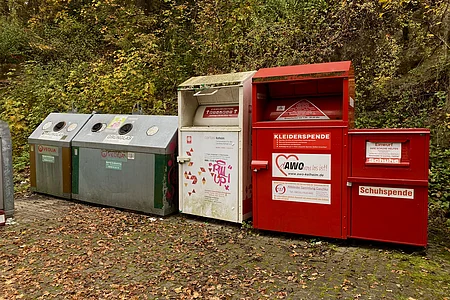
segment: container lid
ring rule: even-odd
[[[70,143],[76,135],[82,128],[92,115],[90,114],[62,113],[50,113],[44,120],[33,132],[28,138],[28,142],[36,144],[43,143],[47,145],[60,146],[66,147],[70,146]]]
[[[253,82],[263,82],[282,81],[299,80],[315,78],[318,79],[322,77],[324,78],[337,77],[349,77],[353,76],[353,70],[350,61],[342,61],[340,62],[335,62],[312,64],[266,68],[258,70],[253,77]]]
[[[74,139],[72,145],[85,148],[93,148],[111,150],[140,152],[144,153],[165,154],[174,152],[176,145],[176,138],[178,123],[178,116],[132,115],[95,114],[86,125]]]
[[[214,87],[234,85],[241,85],[248,79],[252,77],[255,71],[244,72],[232,73],[216,75],[203,76],[193,77],[184,82],[178,86],[178,90],[184,90],[201,89],[209,87]]]

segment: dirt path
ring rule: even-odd
[[[433,227],[430,231],[430,245],[426,251],[392,245],[354,241],[341,241],[256,231],[250,228],[217,221],[177,215],[161,218],[88,205],[44,196],[33,195],[16,200],[15,222],[0,229],[0,299],[48,299],[52,298],[87,299],[264,299],[444,299],[450,295],[450,251],[449,232],[445,229]]]

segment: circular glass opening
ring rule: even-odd
[[[64,128],[66,124],[64,121],[60,121],[62,122],[58,122],[53,128],[53,131],[57,132]]]
[[[126,134],[130,132],[132,130],[133,126],[131,123],[129,123],[122,125],[119,129],[119,134],[122,135]]]
[[[103,130],[106,126],[106,124],[101,123],[97,123],[93,125],[91,129],[92,132],[98,132]]]
[[[149,128],[146,133],[148,136],[152,136],[158,132],[159,128],[157,126],[153,126]]]
[[[70,132],[76,129],[78,125],[76,124],[78,123],[74,123],[70,124],[67,128],[67,131]]]

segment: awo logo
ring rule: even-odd
[[[300,154],[272,153],[272,177],[294,178],[327,180],[331,179],[331,154]]]
[[[276,165],[280,171],[282,173],[286,176],[288,176],[287,172],[290,170],[303,170],[305,165],[300,159],[297,155],[289,155],[287,156],[283,154],[277,156],[276,161]]]
[[[59,148],[50,146],[42,145],[38,145],[38,153],[41,154],[56,156],[58,156],[58,149]]]

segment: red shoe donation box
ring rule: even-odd
[[[428,153],[429,131],[425,129],[354,130],[355,81],[351,61],[339,62],[260,69],[253,77],[252,88],[252,146],[253,226],[259,229],[345,239],[350,237],[426,246],[427,214]]]
[[[350,189],[350,228],[349,237],[423,246],[427,246],[428,192],[428,164],[429,142],[429,130],[425,129],[358,129],[349,131],[350,143],[350,171],[348,182]]]

